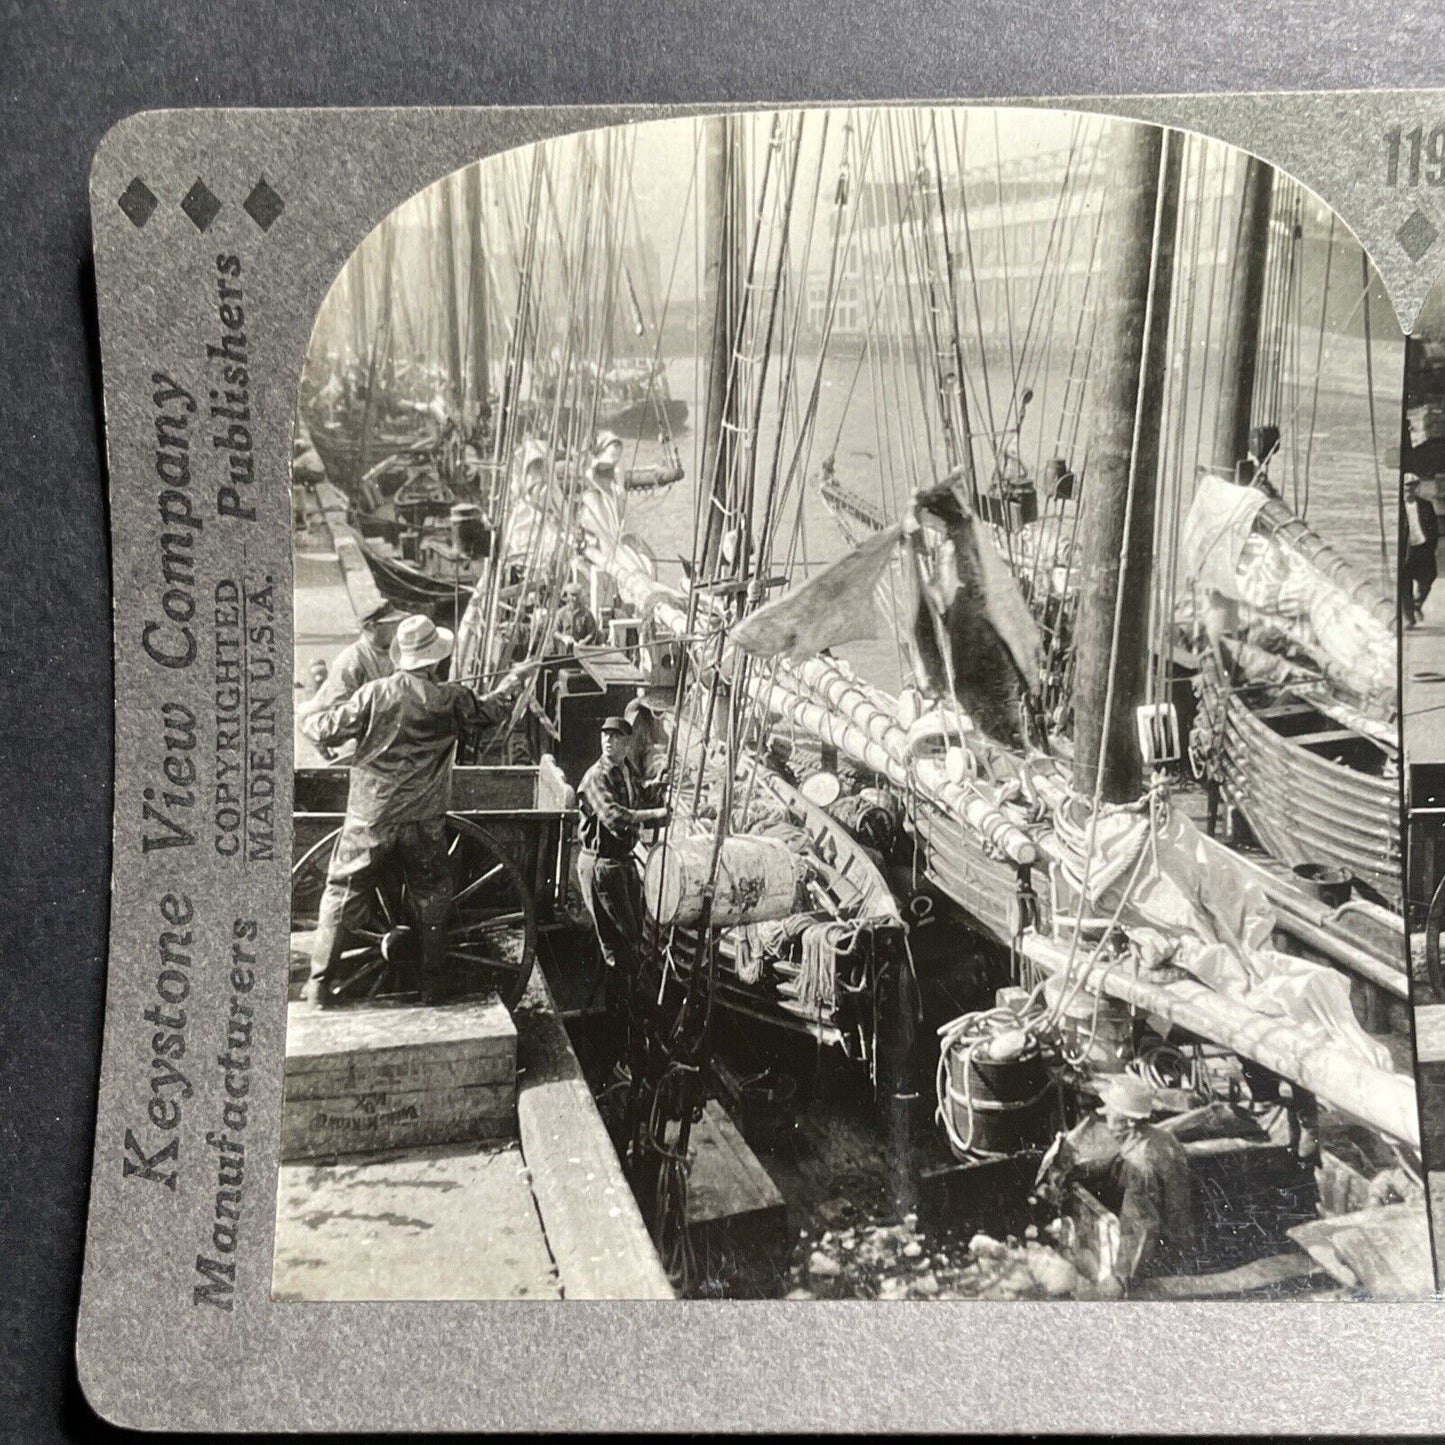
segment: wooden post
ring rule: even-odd
[[[880,1114],[885,1131],[885,1151],[889,1193],[893,1206],[901,1213],[916,1208],[918,1201],[918,1138],[921,1124],[925,1123],[915,1080],[920,1002],[911,959],[901,941],[886,937],[882,943],[876,934],[869,943],[875,950],[876,1007],[879,1021],[876,1088]]]
[[[368,237],[357,247],[347,267],[351,318],[350,347],[357,367],[368,366],[372,347],[369,288],[370,251],[375,242]]]
[[[1235,234],[1228,308],[1222,346],[1219,400],[1211,462],[1218,474],[1233,478],[1238,464],[1248,453],[1268,245],[1274,171],[1269,164],[1251,156],[1246,159],[1239,218]]]
[[[706,120],[704,192],[704,303],[699,320],[711,327],[704,419],[701,485],[709,489],[715,504],[705,520],[704,548],[699,579],[711,581],[722,539],[722,508],[726,503],[732,470],[737,412],[737,383],[731,372],[735,322],[739,301],[741,236],[736,154],[739,146],[738,119],[722,116]]]
[[[1111,170],[1114,177],[1104,252],[1114,266],[1106,280],[1101,311],[1101,354],[1083,491],[1083,568],[1078,625],[1074,786],[1091,795],[1102,779],[1102,799],[1107,802],[1134,801],[1142,788],[1141,761],[1135,731],[1135,710],[1144,695],[1149,656],[1149,604],[1161,414],[1168,364],[1166,341],[1171,296],[1182,136],[1153,126],[1120,123],[1114,140]]]

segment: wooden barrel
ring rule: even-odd
[[[1046,1144],[1055,1127],[1055,1102],[1049,1074],[1037,1045],[1031,1041],[1020,1057],[998,1060],[989,1057],[988,1050],[971,1040],[957,1042],[947,1054],[947,1107],[951,1114],[950,1140],[955,1153],[964,1159],[974,1154],[1005,1154]]]
[[[711,922],[716,928],[782,919],[796,911],[796,902],[805,869],[804,861],[784,843],[776,839],[733,835],[724,839],[718,869]],[[687,836],[673,836],[651,849],[644,870],[644,895],[650,917],[661,926],[696,924],[701,917],[705,887],[709,877],[715,839],[706,833]]]

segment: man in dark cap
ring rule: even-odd
[[[314,740],[324,749],[355,741],[345,822],[331,858],[315,938],[306,998],[321,1007],[333,1005],[337,971],[347,931],[356,921],[377,869],[392,856],[404,869],[421,928],[421,992],[425,1003],[439,999],[445,953],[445,919],[450,906],[452,885],[444,821],[450,807],[452,770],[458,736],[468,728],[499,722],[521,679],[514,669],[495,690],[482,695],[465,683],[440,680],[441,667],[453,650],[453,634],[420,615],[406,618],[397,630],[398,657],[394,673],[362,685],[350,699],[314,716]]]
[[[606,971],[608,1011],[620,1027],[626,1025],[631,987],[636,975],[637,952],[643,933],[643,903],[640,877],[634,853],[641,825],[665,821],[668,809],[658,805],[662,783],[644,784],[628,755],[633,728],[623,717],[608,717],[601,726],[601,758],[586,772],[578,788],[579,836],[578,874],[584,902],[593,921]]]
[[[390,652],[399,624],[409,615],[384,602],[361,617],[359,639],[342,649],[333,662],[325,679],[298,715],[300,730],[311,742],[317,743],[313,721],[328,710],[348,700],[365,684],[391,675],[395,669]]]

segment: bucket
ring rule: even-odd
[[[1099,1072],[1116,1073],[1121,1071],[1133,1055],[1133,1020],[1125,1003],[1107,996],[1100,996],[1080,987],[1069,1001],[1057,1023],[1061,1044],[1067,1054]],[[1053,1011],[1064,990],[1064,979],[1053,976],[1044,983],[1044,995],[1047,1007]]]
[[[947,1060],[946,1106],[951,1116],[950,1143],[959,1157],[966,1158],[974,1153],[1006,1154],[1047,1143],[1054,1133],[1054,1089],[1036,1042],[1031,1041],[1025,1053],[1015,1058],[996,1060],[986,1057],[986,1047],[973,1047],[977,1040],[957,1040],[950,1048]],[[969,1141],[969,1150],[960,1149],[954,1139]]]
[[[796,911],[796,902],[806,865],[784,842],[770,838],[732,835],[724,839],[718,866],[711,921],[712,927],[726,927],[782,919]],[[671,836],[651,849],[644,868],[643,889],[648,913],[660,927],[696,925],[701,916],[715,842],[713,835],[701,833],[688,836]]]
[[[1344,870],[1333,866],[1313,863],[1303,863],[1292,866],[1291,873],[1307,894],[1329,907],[1340,907],[1351,898],[1353,882],[1351,875]]]

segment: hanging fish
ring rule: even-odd
[[[933,696],[953,697],[984,734],[1016,747],[1024,742],[1024,714],[1032,714],[1039,681],[1040,637],[1011,572],[952,488],[945,484],[915,494],[915,516],[936,520],[943,528],[944,540],[931,567],[925,567],[925,545],[921,533],[912,534],[913,575],[918,597],[911,638],[922,682]],[[1030,728],[1035,737],[1042,737],[1042,729]]]

